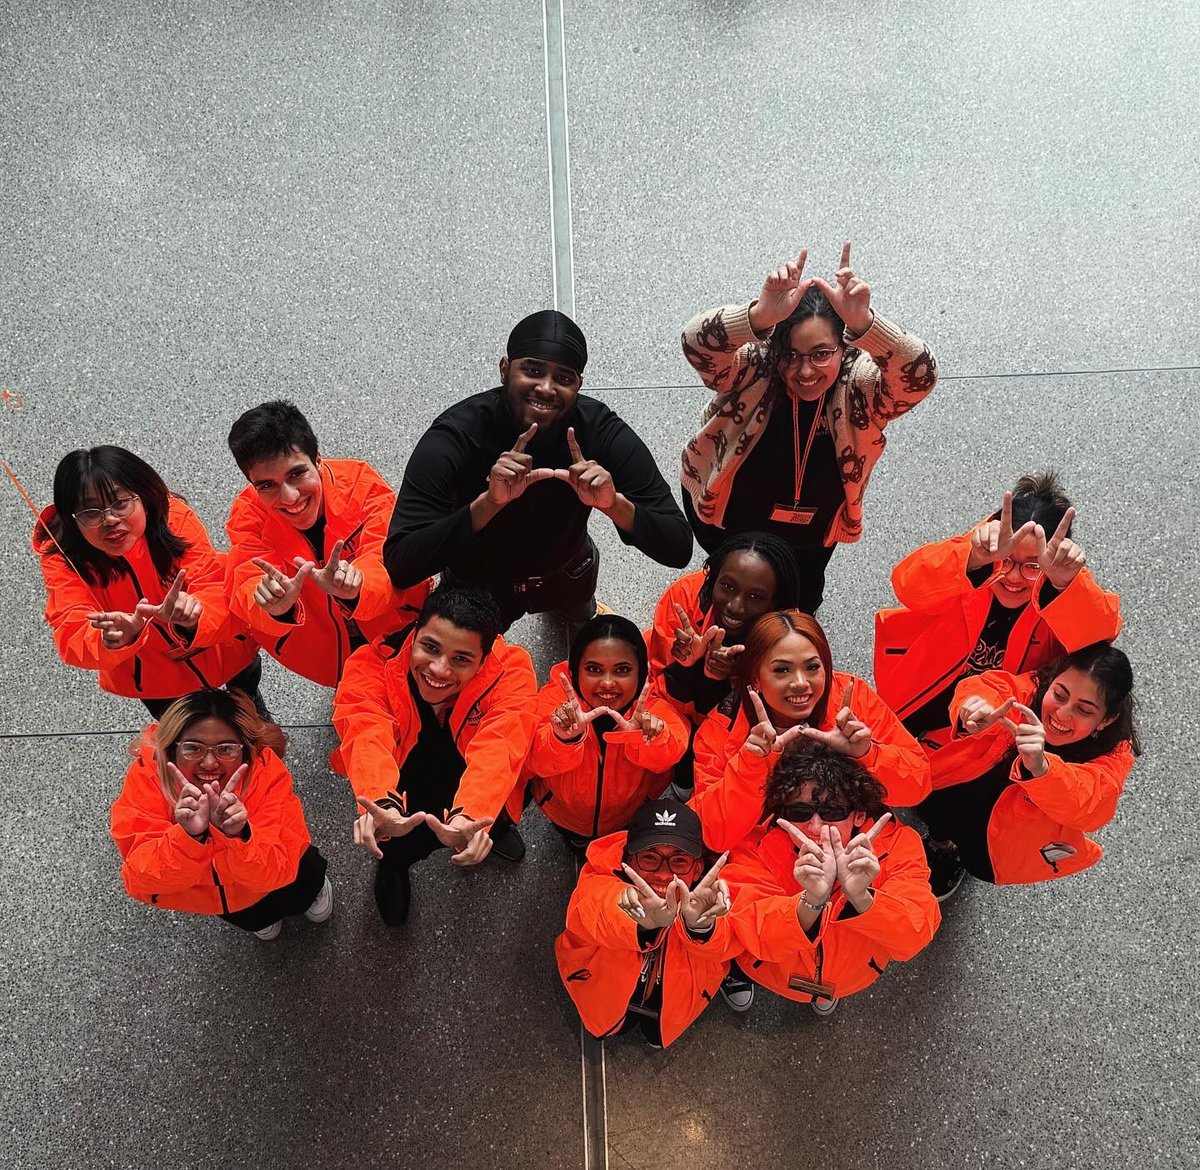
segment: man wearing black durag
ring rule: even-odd
[[[646,446],[628,425],[603,403],[579,393],[588,351],[583,333],[567,315],[548,309],[523,319],[509,336],[506,356],[499,363],[502,385],[460,401],[441,413],[418,443],[409,459],[384,547],[384,562],[397,588],[416,583],[436,572],[490,587],[500,606],[505,628],[524,613],[553,612],[574,624],[593,616],[600,556],[586,529],[593,508],[610,517],[622,539],[660,563],[680,569],[688,564],[692,548],[692,534]]]

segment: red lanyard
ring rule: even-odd
[[[798,402],[788,396],[791,401],[793,429],[794,451],[795,481],[794,504],[799,509],[801,500],[801,491],[804,475],[814,440],[821,424],[826,391],[821,396],[818,401],[803,453],[801,456],[798,411]]]

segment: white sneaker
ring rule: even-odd
[[[727,1006],[735,1012],[740,1013],[747,1012],[753,1003],[755,994],[755,985],[741,973],[729,972],[720,985],[720,993]]]
[[[835,998],[832,999],[814,999],[810,1005],[815,1014],[821,1017],[826,1018],[832,1015],[838,1007],[839,999]]]
[[[253,932],[256,937],[264,941],[271,941],[277,938],[280,934],[282,930],[282,919],[262,929]]]
[[[327,876],[322,887],[316,898],[303,915],[310,921],[318,924],[323,923],[329,919],[333,910],[333,897],[332,888]]]

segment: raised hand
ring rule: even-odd
[[[210,805],[208,796],[198,787],[191,784],[173,764],[168,761],[166,770],[174,782],[179,785],[179,791],[174,810],[174,820],[191,836],[197,838],[202,837],[208,829],[210,817]]]
[[[688,892],[686,884],[678,877],[674,877],[666,888],[665,895],[660,897],[629,864],[623,864],[622,868],[632,885],[624,890],[618,900],[618,907],[632,918],[641,927],[648,930],[662,929],[671,925],[677,916],[682,902]]]
[[[512,449],[501,454],[489,473],[487,493],[488,500],[497,507],[502,507],[521,496],[530,485],[544,480],[555,478],[568,480],[568,472],[549,468],[533,469],[531,456],[526,453],[527,445],[537,433],[538,423],[533,423],[519,436]]]
[[[861,912],[869,905],[865,898],[866,892],[880,872],[880,864],[873,848],[873,842],[892,817],[890,812],[882,815],[867,832],[856,835],[844,847],[838,832],[830,831],[830,841],[836,864],[837,878],[843,893],[852,906]]]
[[[696,932],[706,932],[718,918],[728,913],[731,907],[731,898],[727,883],[719,876],[730,855],[726,851],[715,863],[705,876],[681,900],[680,911],[687,927]]]
[[[255,589],[254,599],[270,616],[277,617],[287,613],[294,605],[314,566],[310,560],[302,562],[295,575],[290,577],[261,558],[253,558],[252,563],[263,571],[263,576]]]
[[[665,729],[665,723],[662,719],[647,712],[646,708],[650,689],[650,680],[647,679],[638,697],[627,718],[609,708],[603,708],[611,714],[619,731],[640,731],[648,744]]]
[[[818,276],[811,282],[821,289],[840,318],[853,334],[860,335],[868,331],[875,318],[870,306],[870,288],[850,267],[851,244],[847,240],[843,246],[839,268],[836,274],[836,283],[831,285]]]
[[[161,603],[155,605],[144,598],[137,603],[135,613],[146,621],[155,622],[163,626],[172,625],[187,629],[193,629],[197,626],[202,610],[202,604],[199,599],[183,591],[185,580],[185,572],[180,569]]]
[[[959,721],[962,731],[968,735],[974,735],[985,730],[1004,717],[1015,704],[1015,699],[1011,698],[1004,701],[999,707],[993,708],[991,704],[984,699],[976,696],[969,696],[959,708]]]
[[[764,757],[774,752],[781,753],[786,746],[800,735],[803,729],[802,725],[797,725],[778,733],[771,720],[761,697],[757,691],[748,688],[750,699],[758,721],[750,730],[742,750],[748,750],[756,755]]]
[[[294,562],[299,569],[308,564],[311,579],[327,594],[340,600],[349,601],[358,597],[362,587],[363,575],[351,562],[342,560],[341,556],[345,541],[339,540],[335,544],[323,568],[317,568],[315,563],[300,557],[294,558]]]
[[[719,680],[728,679],[733,671],[737,655],[744,651],[745,646],[740,644],[728,646],[724,645],[725,630],[715,625],[705,635],[715,632],[705,654],[704,674],[708,677]]]
[[[113,650],[122,649],[135,643],[141,635],[147,623],[147,619],[138,613],[127,613],[118,611],[91,612],[87,616],[92,627],[100,630],[104,647]]]
[[[1032,521],[1025,522],[1015,533],[1012,527],[1012,491],[1004,493],[1000,519],[983,522],[972,531],[967,570],[975,570],[990,564],[997,563],[1009,557],[1014,547],[1026,537],[1035,535],[1037,525]]]
[[[683,607],[677,602],[674,607],[677,621],[675,628],[675,639],[672,645],[672,655],[682,666],[689,667],[706,656],[709,649],[719,636],[723,642],[724,630],[714,624],[702,635],[696,631]]]
[[[215,782],[203,785],[203,790],[208,799],[210,812],[209,819],[210,826],[227,836],[236,837],[248,827],[248,814],[237,790],[249,769],[249,763],[243,763],[223,785]]]
[[[1068,507],[1049,542],[1045,540],[1044,532],[1039,525],[1035,533],[1038,537],[1038,552],[1037,559],[1043,573],[1052,586],[1059,591],[1064,590],[1085,566],[1086,560],[1083,550],[1066,535],[1076,514],[1074,509]]]
[[[588,459],[583,455],[575,436],[574,427],[567,430],[567,440],[573,462],[567,472],[568,481],[582,503],[601,510],[614,507],[617,499],[617,493],[610,473],[594,460]]]
[[[756,302],[752,306],[749,313],[751,327],[759,334],[766,332],[790,315],[813,283],[812,279],[803,279],[803,271],[808,255],[807,249],[802,249],[796,260],[787,262],[767,274]]]
[[[617,716],[608,706],[595,707],[586,712],[581,710],[581,702],[570,681],[565,675],[560,675],[559,680],[566,700],[551,714],[550,720],[552,730],[557,738],[564,742],[571,742],[577,740],[588,725],[601,715]]]
[[[1029,707],[1016,702],[1012,709],[1019,714],[1019,724],[1007,718],[1002,721],[1013,736],[1024,768],[1034,777],[1040,777],[1046,774],[1048,766],[1044,751],[1045,747],[1045,729],[1038,715]]]
[[[373,855],[378,861],[384,857],[378,843],[406,835],[420,825],[426,823],[427,814],[420,810],[410,816],[399,810],[383,807],[364,797],[359,796],[355,800],[363,811],[355,821],[353,831],[353,843]]]
[[[473,819],[461,813],[450,816],[448,810],[444,814],[445,820],[440,820],[432,814],[426,813],[425,822],[441,842],[452,850],[451,862],[464,867],[476,865],[483,861],[491,851],[492,841],[488,830],[494,822],[494,818]]]
[[[854,714],[851,704],[853,681],[846,685],[841,707],[835,716],[835,727],[828,731],[810,727],[803,728],[800,734],[823,744],[842,754],[856,759],[865,756],[871,748],[871,729]]]
[[[793,868],[793,877],[803,890],[808,901],[814,906],[820,906],[829,900],[837,875],[837,864],[831,841],[831,828],[822,824],[819,841],[814,841],[805,834],[793,823],[778,817],[776,823],[789,837],[798,851]]]

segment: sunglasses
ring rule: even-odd
[[[850,815],[852,810],[844,804],[819,804],[807,802],[798,802],[784,807],[781,813],[782,818],[794,823],[802,823],[808,821],[815,815],[819,815],[822,821],[828,823],[842,821]]]
[[[675,853],[667,857],[653,850],[641,850],[632,856],[633,867],[642,873],[656,873],[666,866],[673,875],[680,876],[689,874],[700,860],[684,853]]]

